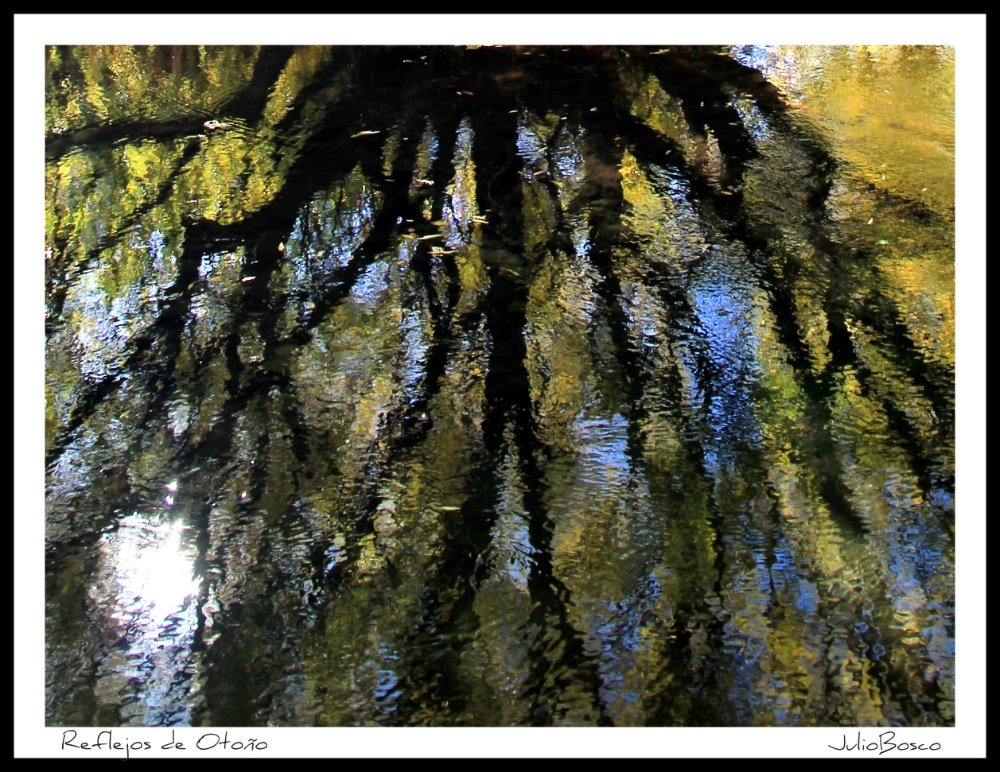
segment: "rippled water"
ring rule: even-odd
[[[572,48],[64,47],[47,49],[46,240],[46,721],[51,725],[944,726],[955,725],[954,430],[954,50],[931,47]]]

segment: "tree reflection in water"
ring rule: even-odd
[[[953,51],[934,48],[582,48],[208,48],[57,47],[48,49],[46,192],[47,722],[59,725],[954,725],[954,328]]]

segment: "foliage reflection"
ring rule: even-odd
[[[46,199],[46,722],[57,725],[954,726],[954,60],[950,49],[877,47],[607,48],[106,47],[48,48]]]

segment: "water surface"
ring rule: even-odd
[[[46,50],[46,720],[50,725],[213,726],[954,726],[954,417],[954,50],[934,47],[121,47],[54,47]]]

